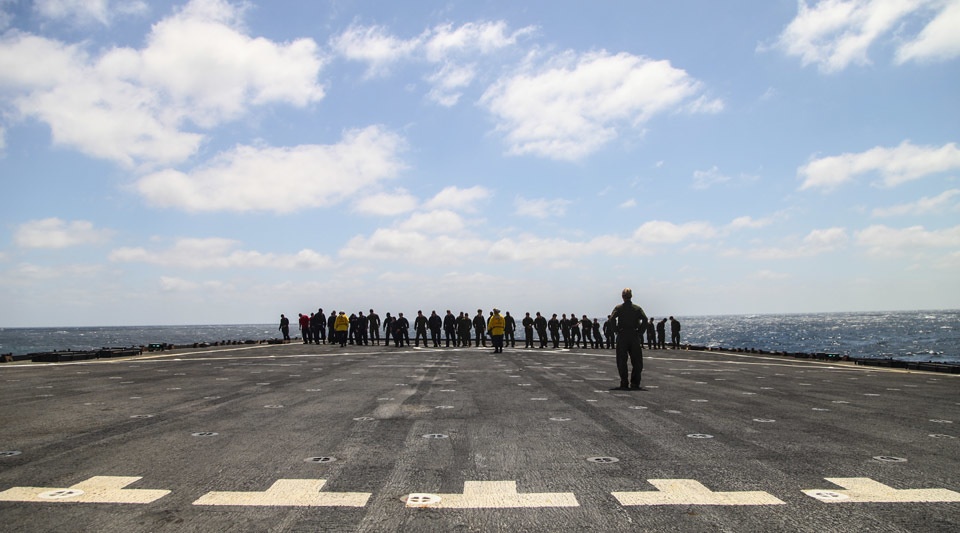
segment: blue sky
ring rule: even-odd
[[[0,327],[273,322],[278,315],[331,309],[394,311],[492,309],[606,315],[627,285],[651,316],[956,308],[960,299],[960,0],[567,1],[373,2],[350,1],[273,2],[89,0],[0,1]]]

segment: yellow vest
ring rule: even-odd
[[[505,328],[505,318],[499,314],[495,314],[491,316],[488,322],[488,329],[491,335],[494,336],[503,335]]]

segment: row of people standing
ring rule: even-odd
[[[332,311],[328,317],[321,307],[316,313],[300,314],[298,322],[304,344],[338,343],[342,345],[381,345],[380,328],[384,330],[384,344],[389,345],[392,339],[395,346],[410,346],[410,321],[400,312],[395,318],[388,312],[382,322],[376,311],[352,313],[348,317],[344,311]],[[469,347],[473,336],[473,345],[486,347],[488,335],[495,341],[491,320],[497,315],[497,325],[502,318],[502,344],[516,347],[517,323],[508,311],[501,317],[498,310],[491,311],[486,318],[480,308],[472,319],[466,311],[455,315],[448,309],[442,318],[433,310],[428,318],[419,310],[413,324],[415,332],[414,346],[419,346],[422,338],[424,347],[428,346],[428,334],[433,347],[440,347],[443,341],[447,347]],[[565,348],[613,349],[616,345],[617,329],[609,314],[602,326],[597,318],[590,319],[585,315],[578,319],[575,314],[558,316],[555,312],[548,321],[539,311],[533,318],[528,311],[521,322],[524,332],[525,348],[535,348],[535,334],[541,350],[550,344],[557,350],[562,343]],[[652,317],[646,322],[644,331],[639,332],[642,341],[645,335],[647,348],[666,348],[666,318],[659,321]],[[679,349],[681,322],[670,316],[671,347]],[[285,341],[289,341],[289,320],[281,313],[280,329]]]

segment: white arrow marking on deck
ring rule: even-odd
[[[871,502],[894,503],[919,502],[960,502],[960,493],[946,489],[896,489],[867,478],[824,478],[830,482],[848,490],[834,490],[824,489],[802,490],[805,494],[821,501],[830,503],[843,502]]]
[[[465,481],[463,494],[431,494],[417,493],[414,501],[408,498],[407,507],[445,508],[450,509],[479,508],[530,508],[553,507],[578,507],[579,503],[573,493],[532,493],[518,494],[516,487],[516,481]],[[436,496],[437,500],[430,499],[424,496]]]
[[[651,479],[647,481],[656,487],[659,491],[627,492],[617,492],[611,493],[623,506],[658,505],[722,505],[726,506],[757,505],[782,505],[786,503],[764,491],[724,492],[713,492],[697,481],[685,479]]]
[[[260,492],[209,492],[194,502],[193,505],[242,506],[292,506],[315,507],[340,506],[345,507],[364,507],[371,493],[337,492],[320,492],[327,481],[324,479],[279,479],[268,490]]]
[[[67,488],[19,487],[14,487],[0,493],[0,501],[52,502],[73,503],[114,503],[147,504],[165,496],[172,491],[166,490],[125,489],[122,488],[141,479],[141,477],[96,476]]]

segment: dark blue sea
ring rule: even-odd
[[[960,310],[931,311],[702,316],[678,317],[682,324],[682,342],[702,346],[732,348],[753,348],[758,350],[839,354],[853,357],[886,358],[908,361],[924,361],[960,363]],[[142,326],[114,327],[14,328],[0,328],[0,353],[22,354],[56,350],[91,350],[106,347],[129,347],[154,343],[187,344],[207,342],[275,339],[279,333],[275,324],[244,325]]]

